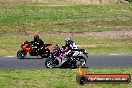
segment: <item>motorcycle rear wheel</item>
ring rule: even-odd
[[[70,62],[70,68],[75,69],[77,69],[75,68],[82,66],[80,67],[85,67],[86,63],[86,59],[82,56],[77,56],[79,57],[75,57],[73,61]]]
[[[78,60],[80,64],[77,66],[80,66],[85,67],[86,63],[86,59],[82,56],[78,57],[79,59]]]
[[[50,50],[48,49],[40,52],[40,56],[43,58],[48,58],[50,55]]]

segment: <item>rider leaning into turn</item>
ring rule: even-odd
[[[75,49],[77,49],[77,46],[76,45],[70,37],[66,39],[65,42],[65,48],[66,46],[68,50]]]
[[[66,53],[64,54],[68,55],[71,51],[73,49],[78,49],[77,45],[73,42],[73,41],[70,37],[66,39],[65,42],[65,48],[67,48],[66,51]],[[74,57],[74,54],[73,55]]]

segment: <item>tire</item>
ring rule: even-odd
[[[70,67],[72,69],[76,69],[77,68],[76,63],[77,62],[71,62]]]
[[[48,58],[50,55],[50,50],[48,49],[43,51],[42,51],[40,55],[42,58]]]
[[[50,58],[47,58],[45,62],[45,66],[48,68],[54,68],[54,64],[53,66],[52,62]]]
[[[34,51],[28,53],[32,56],[37,56],[37,53]]]
[[[86,63],[86,59],[82,56],[79,57],[80,66],[85,67]]]
[[[19,50],[17,53],[18,60],[19,59],[21,59],[25,57],[27,53],[26,54],[23,50]]]

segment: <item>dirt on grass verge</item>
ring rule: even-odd
[[[92,32],[88,31],[78,32],[60,32],[56,35],[60,34],[58,35],[63,35],[68,36],[66,35],[71,36],[84,36],[88,37],[101,38],[123,38],[121,37],[126,38],[132,38],[132,30],[128,30],[130,31],[109,31],[95,32],[90,31]]]
[[[109,38],[107,39],[111,38],[109,39],[116,38],[127,38],[132,39],[132,30],[128,30],[130,31],[104,31],[98,32],[88,31],[84,31],[80,32],[82,31],[78,32],[66,32],[60,31],[53,34],[52,33],[50,34],[45,33],[43,32],[44,33],[36,32],[37,33],[33,32],[35,33],[31,33],[17,34],[0,34],[0,37],[31,37],[35,34],[37,34],[41,36],[42,37],[61,37],[59,36],[64,37],[78,37],[76,36],[85,37],[100,38]]]

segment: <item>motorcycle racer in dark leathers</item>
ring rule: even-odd
[[[21,44],[21,48],[17,53],[17,57],[20,59],[25,58],[26,54],[28,53],[32,56],[41,56],[42,58],[46,58],[50,56],[50,52],[49,47],[53,44],[45,44],[41,39],[40,40],[38,35],[37,35],[34,36],[34,41],[29,42],[27,41]]]
[[[44,46],[44,42],[39,38],[39,35],[34,35],[34,41],[32,41],[30,42],[34,44],[32,45],[36,46],[34,48],[34,52],[35,50],[37,54],[38,52],[41,48],[42,47]]]

